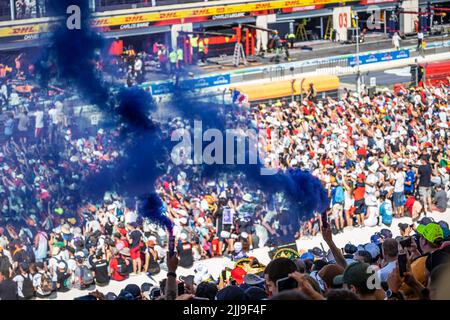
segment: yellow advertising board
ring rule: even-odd
[[[231,5],[217,6],[164,11],[160,11],[136,14],[131,14],[100,18],[94,18],[92,21],[92,27],[107,27],[120,25],[171,20],[191,18],[209,16],[230,14],[244,12],[250,12],[266,10],[272,10],[286,8],[290,8],[337,3],[342,2],[335,0],[281,0],[277,1],[272,1],[248,3]],[[0,37],[9,37],[30,35],[48,31],[48,23],[34,24],[0,28]]]
[[[289,8],[337,3],[342,1],[330,0],[284,0],[282,1],[270,1],[231,5],[223,6],[218,6],[180,10],[146,13],[135,15],[126,15],[111,17],[99,18],[93,20],[93,26],[102,27],[134,23],[169,20],[176,19],[182,19],[207,16],[222,15],[244,12],[249,12],[265,10],[272,10],[285,8]]]

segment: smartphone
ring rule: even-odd
[[[173,256],[175,253],[175,238],[173,234],[170,234],[169,237],[169,256]]]
[[[407,237],[400,240],[400,244],[402,247],[403,248],[407,248],[411,247],[412,242],[412,238],[411,237]]]
[[[178,285],[178,295],[181,295],[185,293],[185,289],[184,282],[179,282]]]
[[[408,270],[406,269],[407,263],[407,258],[406,254],[402,254],[398,255],[398,264],[400,275],[401,276],[403,277],[404,273]]]
[[[324,228],[328,228],[328,219],[327,210],[326,210],[321,213],[322,224]]]
[[[282,292],[282,291],[294,289],[298,287],[298,282],[294,279],[289,277],[285,277],[287,278],[284,278],[277,280],[276,284],[278,289],[278,292]]]

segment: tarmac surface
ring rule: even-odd
[[[294,48],[289,50],[291,62],[305,60],[351,54],[356,54],[356,43],[350,43],[344,44],[327,40],[317,40],[313,41],[296,42]],[[232,65],[232,56],[216,57],[208,58],[206,64],[200,63],[195,66],[190,65],[183,71],[195,74],[206,74],[231,71],[253,67],[263,66],[273,66],[278,63],[270,60],[274,57],[274,53],[266,53],[263,57],[258,55],[246,57],[249,64],[236,67]],[[386,50],[393,49],[392,41],[387,35],[381,34],[368,34],[364,42],[359,44],[359,50],[360,54],[381,50]],[[443,34],[424,37],[427,43],[436,43],[450,40],[450,36]],[[158,81],[171,79],[171,76],[161,73],[150,73],[146,75],[146,81]],[[417,40],[415,36],[413,37],[408,37],[400,42],[400,49],[417,45]],[[431,54],[448,50],[448,48],[434,49],[425,50],[425,54]],[[287,62],[283,53],[281,56],[280,63]],[[301,47],[309,47],[313,50],[302,50]],[[419,55],[414,50],[410,56]]]

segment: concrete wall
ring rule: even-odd
[[[415,33],[414,23],[418,20],[418,16],[415,14],[401,14],[400,17],[400,30],[401,32],[406,34]],[[419,10],[419,1],[417,0],[406,0],[402,2],[401,8],[406,11],[411,11],[418,12]]]

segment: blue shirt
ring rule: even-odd
[[[411,185],[409,185],[405,184],[404,189],[404,191],[412,191],[414,187],[415,179],[415,175],[413,171],[412,170],[408,170],[406,173],[405,182],[411,182]]]
[[[344,191],[342,187],[340,185],[333,188],[332,188],[331,192],[330,196],[331,194],[332,203],[333,205],[337,203],[343,203],[345,198]]]
[[[390,225],[392,222],[393,217],[393,213],[391,201],[387,200],[385,200],[381,205],[379,209],[379,213],[382,219],[382,223],[386,225]]]

